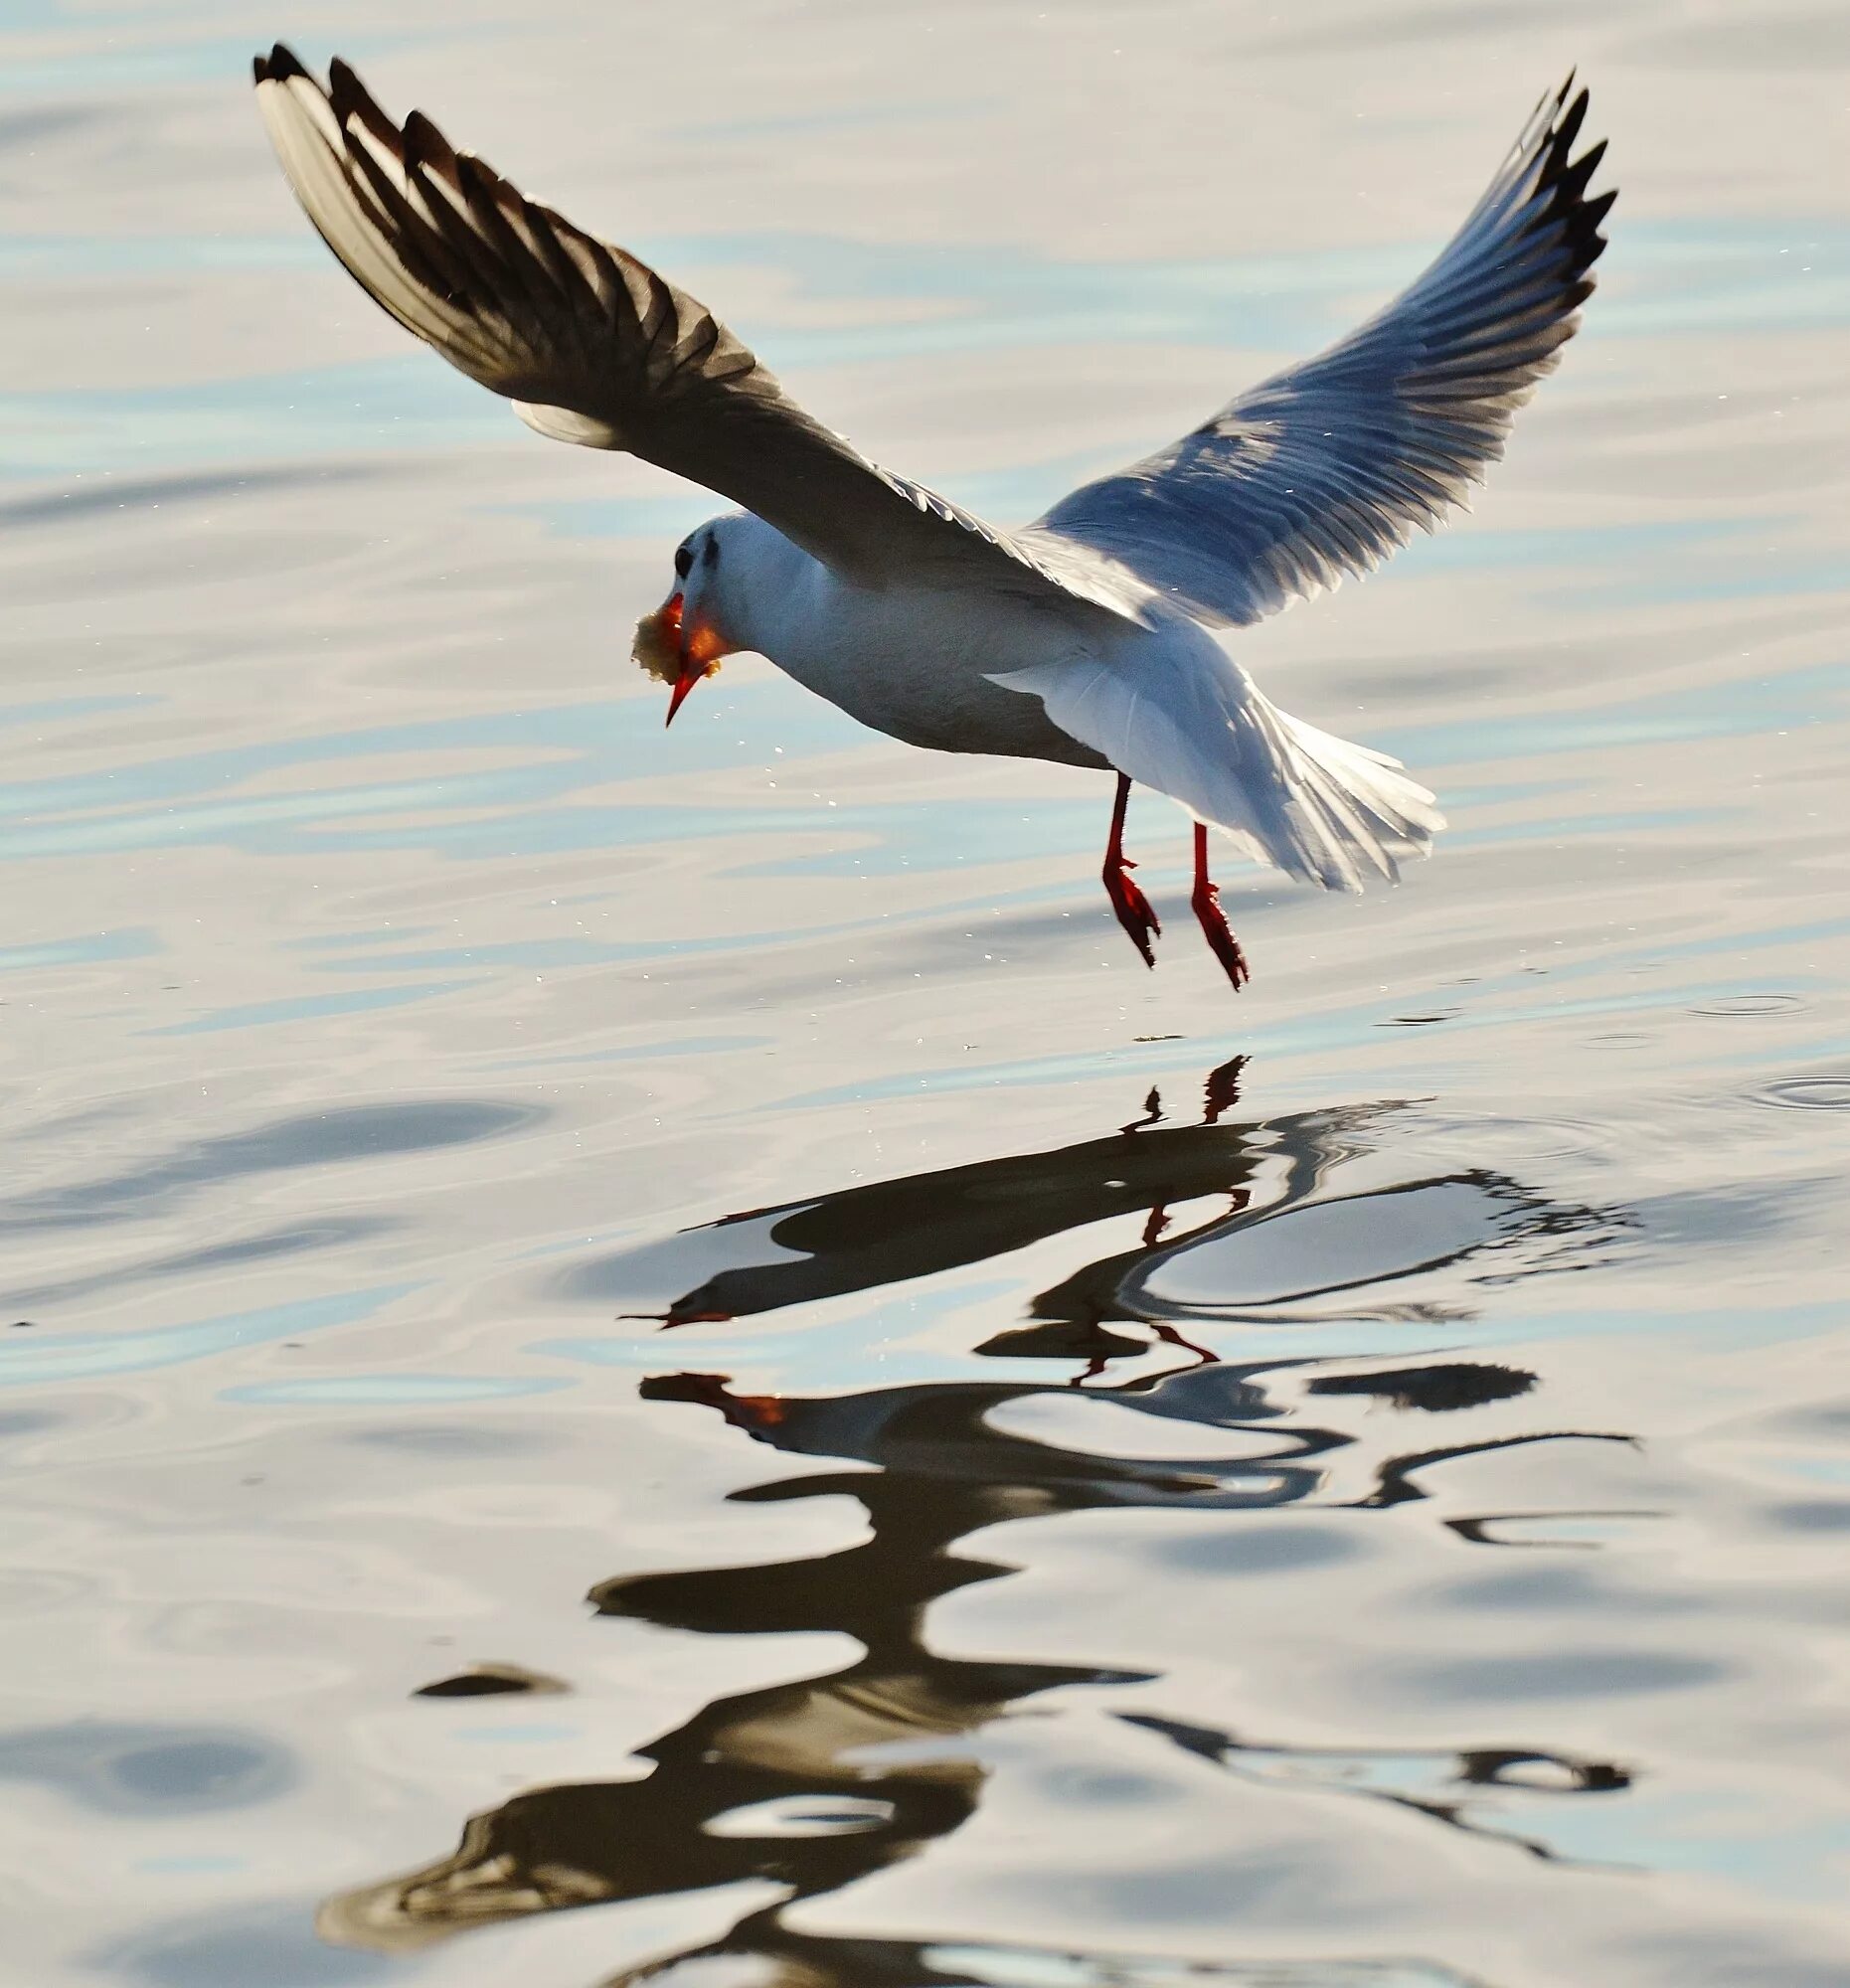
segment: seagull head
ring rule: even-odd
[[[649,674],[672,685],[666,723],[670,723],[696,684],[717,671],[723,658],[745,646],[728,635],[727,577],[723,542],[727,518],[700,527],[676,550],[674,588],[660,608],[642,618],[637,627],[632,656]]]

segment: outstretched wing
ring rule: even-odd
[[[1431,529],[1500,455],[1514,412],[1554,366],[1595,283],[1588,272],[1605,246],[1598,228],[1616,195],[1586,196],[1604,142],[1570,160],[1590,99],[1570,80],[1541,102],[1509,159],[1456,236],[1424,275],[1374,319],[1322,354],[1256,387],[1174,445],[1068,495],[1020,539],[1026,548],[1048,557],[1061,539],[1102,554],[1210,623],[1247,624],[1382,561],[1421,528]]]
[[[553,438],[633,453],[735,500],[837,572],[872,585],[902,579],[916,584],[982,572],[990,583],[1130,612],[1125,600],[1057,548],[1043,561],[927,489],[880,469],[791,402],[768,371],[706,307],[619,248],[596,239],[517,189],[472,154],[456,152],[421,112],[395,125],[342,61],[333,62],[326,89],[280,45],[253,63],[258,103],[285,174],[310,220],[352,275],[382,307],[471,379],[512,401],[526,424]]]

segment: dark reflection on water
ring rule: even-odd
[[[1326,1786],[1391,1802],[1454,1828],[1499,1837],[1545,1861],[1556,1861],[1557,1853],[1544,1841],[1495,1828],[1474,1814],[1470,1802],[1474,1791],[1499,1789],[1585,1793],[1619,1791],[1631,1785],[1632,1774],[1614,1763],[1523,1749],[1481,1748],[1424,1754],[1395,1751],[1268,1746],[1222,1731],[1145,1715],[1127,1714],[1126,1722],[1161,1735],[1185,1750],[1258,1782],[1301,1786]]]
[[[1116,1134],[1050,1151],[988,1160],[739,1214],[658,1243],[612,1252],[579,1265],[561,1280],[567,1296],[634,1302],[672,1279],[697,1278],[652,1315],[671,1326],[727,1321],[864,1291],[976,1263],[1109,1219],[1144,1214],[1141,1245],[1086,1263],[1031,1302],[1035,1326],[1000,1335],[981,1350],[1001,1355],[1109,1358],[1124,1346],[1104,1328],[1131,1322],[1178,1341],[1177,1321],[1455,1317],[1469,1313],[1431,1294],[1436,1281],[1479,1285],[1601,1261],[1632,1221],[1623,1211],[1558,1204],[1487,1167],[1413,1179],[1352,1197],[1323,1198],[1332,1173],[1370,1148],[1368,1134],[1401,1107],[1389,1101],[1248,1121],[1231,1120],[1245,1058],[1210,1073],[1201,1124],[1166,1125],[1159,1090]],[[1175,1211],[1203,1200],[1217,1206],[1185,1227]]]
[[[483,1663],[418,1688],[417,1696],[435,1698],[460,1698],[557,1693],[570,1689],[560,1681],[510,1664]]]
[[[756,1879],[780,1888],[718,1939],[613,1979],[634,1981],[696,1959],[757,1964],[745,1978],[786,1984],[1156,1981],[1202,1972],[1251,1983],[1458,1983],[1464,1978],[1422,1964],[1254,1963],[1219,1954],[1195,1967],[1127,1956],[817,1934],[790,1925],[788,1910],[914,1856],[970,1819],[991,1776],[978,1736],[992,1723],[1064,1689],[1153,1685],[1154,1675],[1087,1664],[963,1660],[928,1648],[924,1624],[934,1599],[1013,1571],[956,1549],[968,1534],[1048,1516],[1122,1506],[1224,1514],[1228,1529],[1156,1549],[1222,1580],[1295,1557],[1307,1566],[1359,1552],[1339,1531],[1242,1527],[1239,1516],[1298,1507],[1362,1514],[1422,1500],[1422,1473],[1455,1457],[1518,1445],[1622,1435],[1546,1427],[1390,1455],[1339,1490],[1332,1470],[1375,1404],[1432,1415],[1524,1398],[1536,1376],[1508,1365],[1455,1359],[1226,1361],[1188,1342],[1174,1321],[1187,1307],[1144,1296],[1180,1257],[1212,1241],[1236,1286],[1241,1236],[1278,1266],[1265,1227],[1295,1211],[1341,1211],[1345,1289],[1367,1285],[1359,1238],[1375,1235],[1381,1281],[1428,1273],[1506,1274],[1513,1251],[1538,1268],[1613,1234],[1616,1215],[1555,1204],[1501,1174],[1473,1173],[1314,1201],[1389,1106],[1235,1123],[1239,1066],[1211,1076],[1204,1124],[1164,1128],[1155,1092],[1139,1119],[1107,1139],[867,1187],[723,1222],[675,1240],[675,1256],[698,1280],[659,1315],[672,1327],[866,1289],[1054,1237],[1106,1216],[1147,1211],[1141,1246],[1088,1262],[1031,1304],[1035,1322],[974,1350],[1042,1357],[1064,1369],[1045,1381],[953,1379],[831,1395],[750,1393],[719,1372],[675,1371],[642,1382],[643,1399],[706,1409],[765,1448],[856,1467],[775,1479],[731,1494],[752,1504],[847,1497],[865,1511],[869,1537],[845,1550],[768,1564],[615,1576],[590,1591],[597,1612],[703,1635],[847,1634],[862,1652],[847,1667],[718,1700],[640,1750],[635,1778],[535,1787],[469,1819],[451,1856],[328,1901],[318,1922],[329,1940],[385,1951],[410,1950],[470,1927],[583,1905],[664,1898]],[[1474,1737],[1451,1748],[1292,1747],[1139,1709],[1114,1716],[1246,1782],[1381,1803],[1546,1861],[1559,1855],[1544,1835],[1501,1819],[1509,1798],[1583,1800],[1628,1787],[1627,1766]],[[1177,1422],[1200,1430],[1200,1443],[1154,1460],[1086,1446],[1094,1419],[1112,1420],[1122,1449],[1125,1413],[1148,1421],[1153,1445],[1174,1451]],[[1410,1260],[1400,1214],[1416,1191],[1451,1190],[1449,1241],[1429,1221]],[[1111,1379],[1113,1361],[1151,1348],[1108,1327],[1132,1323],[1171,1345],[1167,1370]],[[580,1271],[579,1289],[625,1290],[652,1264],[637,1250]],[[1169,1236],[1169,1206],[1208,1197],[1218,1205],[1207,1220]],[[1326,1258],[1284,1304],[1335,1289]],[[740,1261],[739,1233],[750,1224],[765,1259]],[[703,1272],[703,1246],[727,1260]]]
[[[1006,1157],[851,1189],[769,1209],[744,1212],[664,1244],[617,1252],[580,1265],[566,1279],[566,1292],[575,1297],[623,1297],[660,1265],[699,1264],[707,1252],[725,1261],[670,1304],[664,1321],[677,1324],[735,1318],[835,1297],[961,1267],[1110,1218],[1219,1194],[1244,1209],[1268,1128],[1220,1123],[1237,1097],[1242,1059],[1211,1075],[1204,1124],[1160,1129],[1160,1093],[1151,1091],[1141,1114],[1112,1135],[1053,1151]],[[1293,1134],[1281,1141],[1293,1172],[1292,1199],[1311,1192],[1325,1167],[1342,1157],[1341,1133],[1371,1113],[1310,1114],[1288,1123]],[[754,1242],[768,1245],[763,1261],[749,1260]]]

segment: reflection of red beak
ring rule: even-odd
[[[687,1373],[672,1376],[647,1378],[638,1391],[645,1399],[692,1402],[718,1409],[729,1422],[754,1434],[784,1421],[788,1406],[781,1398],[762,1396],[736,1396],[730,1393],[731,1377],[723,1375]]]

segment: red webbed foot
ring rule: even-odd
[[[1209,876],[1207,866],[1207,827],[1199,822],[1194,830],[1195,879],[1191,905],[1210,947],[1226,972],[1236,992],[1242,989],[1251,977],[1247,960],[1219,903],[1219,890]]]

